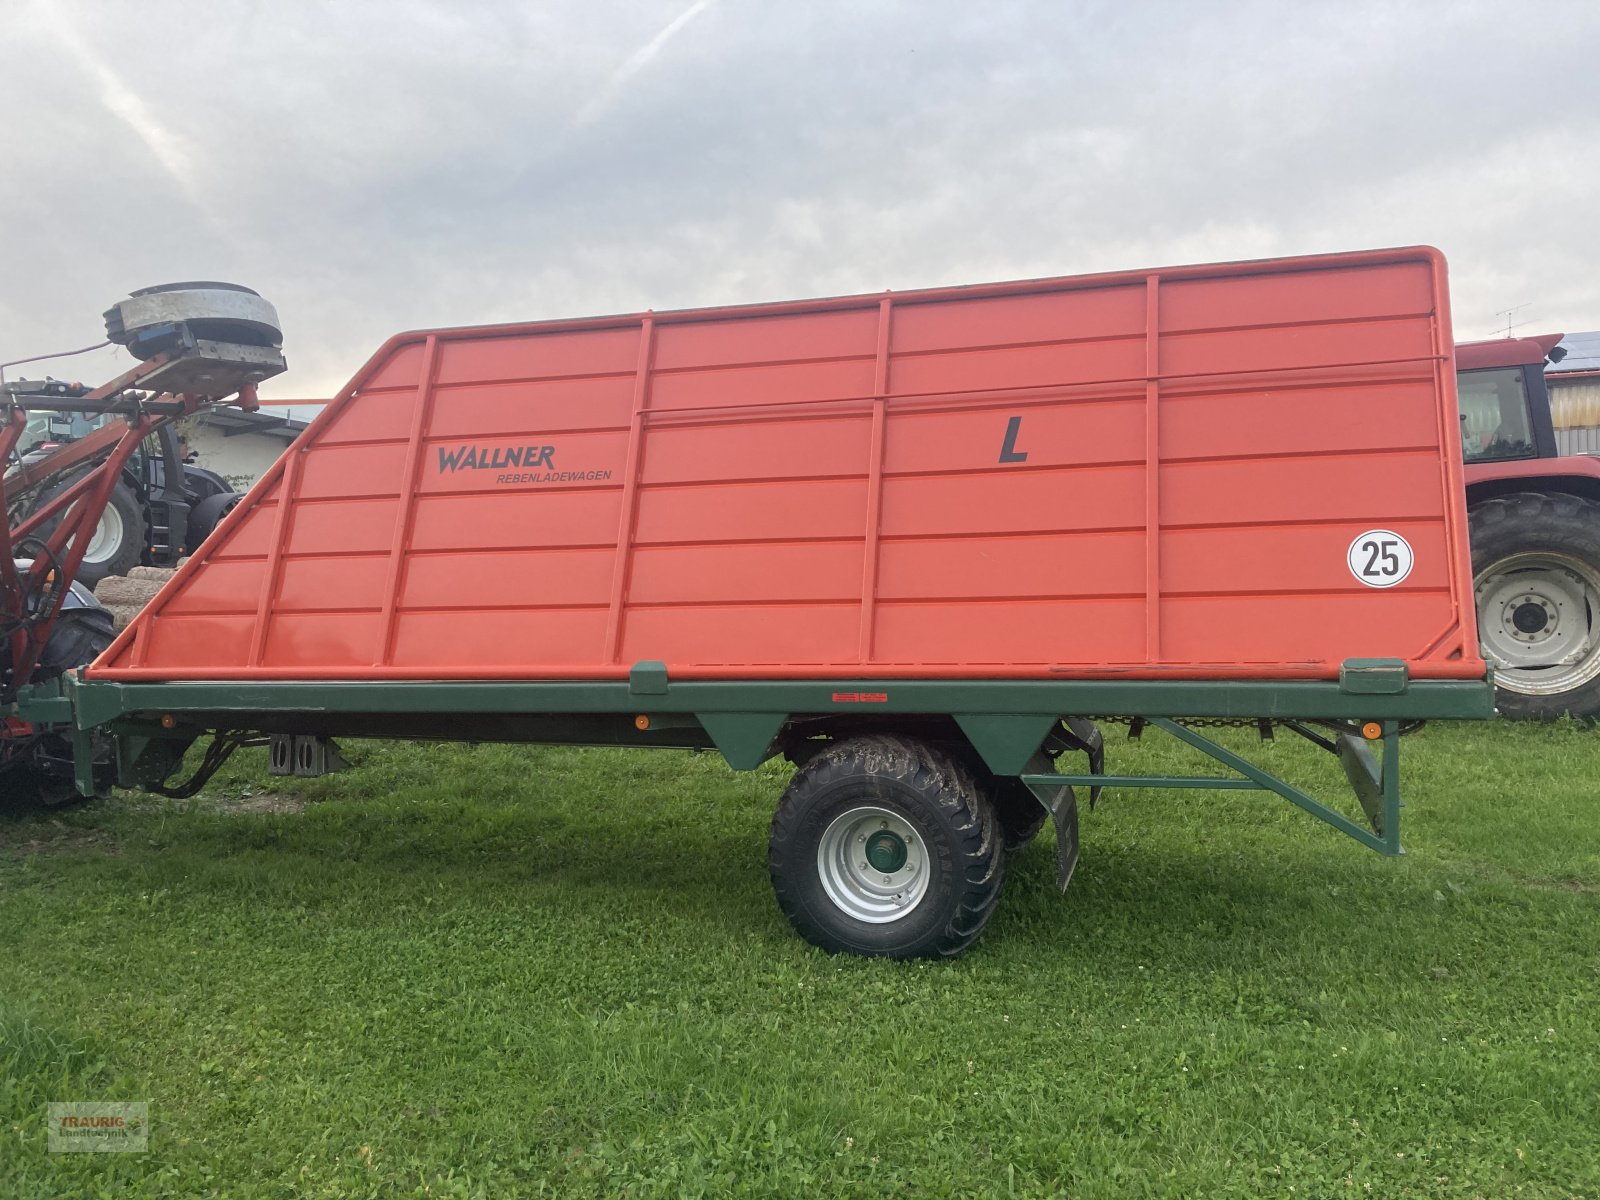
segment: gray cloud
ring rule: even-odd
[[[395,330],[1428,242],[1450,256],[1458,335],[1489,335],[1498,309],[1529,301],[1518,317],[1546,328],[1600,328],[1600,240],[1594,232],[1600,92],[1589,58],[1600,32],[1593,4],[1163,4],[770,3],[747,0],[529,4],[151,2],[129,7],[65,0],[0,10],[4,171],[0,178],[0,359],[91,341],[100,309],[132,286],[210,276],[251,284],[280,306],[293,370],[269,389],[276,395],[329,395]],[[111,353],[60,374],[110,374]]]

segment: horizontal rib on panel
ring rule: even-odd
[[[859,660],[860,606],[858,602],[839,604],[804,604],[630,608],[626,618],[621,655],[622,662],[657,660],[672,664],[797,666],[853,663]]]
[[[863,539],[835,542],[746,543],[703,546],[642,546],[635,550],[628,594],[631,605],[662,605],[678,603],[815,601],[856,601],[861,593]]]
[[[300,452],[302,463],[294,500],[355,496],[395,496],[403,489],[407,446],[403,443],[372,445],[325,446],[319,442]]]
[[[1140,339],[1020,346],[995,349],[969,349],[919,355],[890,356],[889,391],[895,396],[1050,386],[1064,382],[1089,383],[1142,378],[1145,372],[1145,341]]]
[[[381,613],[274,613],[270,615],[262,666],[305,666],[367,668],[378,660],[382,625]]]
[[[863,535],[866,521],[867,481],[835,479],[640,488],[633,543],[752,541],[849,538]]]
[[[168,615],[179,615],[229,612],[254,616],[266,578],[266,562],[260,559],[238,561],[222,559],[209,563],[204,571],[190,573],[184,581],[175,585],[165,599],[162,612]]]
[[[1142,602],[1117,599],[924,603],[878,602],[873,654],[876,661],[896,663],[955,664],[1037,664],[1041,666],[1133,662],[1143,657],[1144,618]]]
[[[436,384],[441,387],[463,382],[475,383],[519,379],[543,379],[606,374],[631,374],[636,370],[641,333],[641,327],[636,323],[613,329],[537,331],[480,338],[445,339],[440,342]]]
[[[1431,314],[1434,302],[1431,270],[1421,262],[1346,270],[1336,269],[1284,275],[1255,275],[1218,279],[1171,279],[1161,282],[1158,325],[1163,334],[1228,326],[1305,325],[1354,319]]]
[[[1383,523],[1406,519],[1440,518],[1444,507],[1440,462],[1435,454],[1399,453],[1387,455],[1344,455],[1321,457],[1175,463],[1161,467],[1161,510],[1163,527],[1177,526],[1355,520]]]
[[[1437,404],[1430,386],[1420,382],[1345,388],[1286,388],[1182,398],[1163,397],[1160,422],[1163,457],[1166,461],[1187,458],[1364,451],[1437,446],[1439,435]],[[1317,428],[1316,439],[1306,438],[1307,425]]]
[[[408,438],[416,400],[415,390],[402,392],[362,392],[350,400],[341,416],[320,434],[317,444],[330,446],[355,442],[404,441]]]
[[[881,601],[914,600],[930,597],[996,599],[1101,595],[1143,595],[1145,566],[1143,531],[1112,533],[1060,534],[958,538],[888,540],[879,544],[877,595]]]
[[[388,555],[349,555],[309,558],[286,556],[281,564],[278,590],[273,608],[275,612],[339,609],[378,609],[384,604],[388,564]]]
[[[608,612],[602,607],[590,609],[555,609],[442,612],[400,612],[396,619],[393,662],[397,668],[434,668],[467,666],[582,666],[606,662],[604,644]]]
[[[1429,318],[1323,325],[1310,330],[1300,326],[1230,330],[1164,335],[1158,342],[1162,376],[1203,375],[1236,372],[1305,369],[1325,365],[1372,364],[1426,357],[1431,343]]]
[[[736,366],[677,372],[653,371],[650,386],[650,409],[663,410],[772,405],[869,397],[874,393],[875,361],[869,356],[864,358],[767,366]]]
[[[830,419],[765,420],[682,426],[648,426],[640,469],[640,483],[655,484],[736,479],[855,476],[867,473],[871,430],[870,417],[863,415]]]
[[[1140,527],[1144,525],[1144,467],[1140,466],[999,471],[960,475],[890,477],[883,480],[880,527],[883,536],[1037,532]]]
[[[579,430],[626,429],[631,419],[635,382],[633,376],[461,385],[435,389],[427,434],[434,439],[474,439],[509,437],[525,434]]]
[[[551,546],[616,545],[622,498],[621,486],[602,489],[547,491],[533,489],[448,495],[425,495],[415,498],[410,549],[418,552]]]
[[[858,309],[698,322],[660,321],[655,328],[652,362],[656,370],[746,364],[788,362],[874,355],[880,314],[875,303]]]
[[[1448,597],[1432,591],[1363,589],[1366,594],[1346,597],[1333,604],[1324,596],[1246,596],[1165,598],[1161,603],[1163,657],[1177,663],[1231,662],[1248,663],[1337,663],[1349,658],[1395,658],[1415,661],[1445,629],[1449,605]]]
[[[922,302],[899,300],[894,307],[890,336],[890,354],[895,355],[954,348],[1014,345],[1143,335],[1146,317],[1146,291],[1143,283],[1072,291],[1052,290],[1031,294]]]
[[[533,608],[607,604],[616,556],[612,547],[585,549],[542,549],[504,550],[413,556],[408,563],[399,603],[401,608],[503,608],[521,606]]]
[[[245,666],[255,622],[253,609],[249,615],[217,614],[160,614],[159,619],[147,622],[140,631],[145,661],[174,669]]]
[[[332,500],[322,503],[308,503],[303,500],[291,504],[290,521],[285,551],[294,554],[386,552],[391,548],[398,505],[396,498],[382,499]],[[263,514],[253,511],[248,519],[253,527]],[[269,540],[272,528],[270,519],[262,525]]]
[[[252,503],[248,512],[237,519],[223,540],[209,539],[205,548],[207,561],[264,557],[271,548],[278,503],[276,499],[266,499],[258,504]]]
[[[423,346],[420,342],[400,347],[390,353],[386,360],[374,370],[373,374],[363,385],[362,392],[378,389],[413,388],[418,383],[423,355]]]

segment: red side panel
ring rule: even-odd
[[[728,309],[401,335],[384,348],[91,672],[97,678],[617,678],[638,660],[664,660],[674,677],[1175,675],[1331,678],[1349,657],[1404,658],[1416,677],[1482,677],[1470,595],[1443,263],[1433,250],[1402,250]]]

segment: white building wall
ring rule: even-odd
[[[245,492],[278,459],[291,443],[283,437],[263,434],[243,433],[225,438],[221,429],[201,424],[188,435],[189,450],[198,455],[195,464],[222,475],[238,492]]]

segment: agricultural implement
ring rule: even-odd
[[[251,290],[217,283],[187,283],[137,292],[105,313],[108,340],[126,348],[139,363],[109,383],[94,388],[53,380],[0,382],[0,463],[4,463],[5,543],[0,548],[0,704],[12,709],[20,692],[90,662],[111,641],[112,620],[82,585],[99,579],[102,553],[113,564],[131,535],[135,548],[144,541],[146,511],[124,482],[130,464],[153,447],[166,462],[167,478],[180,478],[171,424],[206,407],[225,403],[254,408],[256,384],[285,370],[275,310]],[[105,740],[78,731],[76,756],[67,733],[57,722],[36,722],[13,710],[0,728],[0,789],[56,799],[73,794],[73,758],[85,766],[104,756]],[[155,505],[159,532],[185,524],[191,511],[176,487]],[[58,423],[76,431],[71,438],[56,435]],[[117,530],[107,550],[107,526]],[[161,473],[157,462],[140,474]]]
[[[1260,790],[1281,797],[1381,854],[1400,853],[1399,737],[1424,719],[1488,717],[1493,695],[1475,633],[1444,265],[1434,250],[1409,249],[716,309],[401,334],[388,341],[147,608],[92,665],[19,688],[12,719],[66,731],[81,792],[102,786],[94,749],[106,745],[118,784],[188,795],[238,746],[265,741],[273,772],[311,775],[339,766],[335,737],[397,737],[715,749],[741,771],[781,755],[796,766],[772,824],[769,866],[780,905],[799,933],[824,949],[901,957],[960,953],[993,914],[1009,854],[1051,822],[1061,887],[1078,862],[1078,795],[1134,787]],[[1337,758],[1356,798],[1348,812],[1273,774],[1202,730],[1219,721],[1285,733]],[[1203,778],[1108,773],[1100,720],[1174,736],[1223,768]]]

